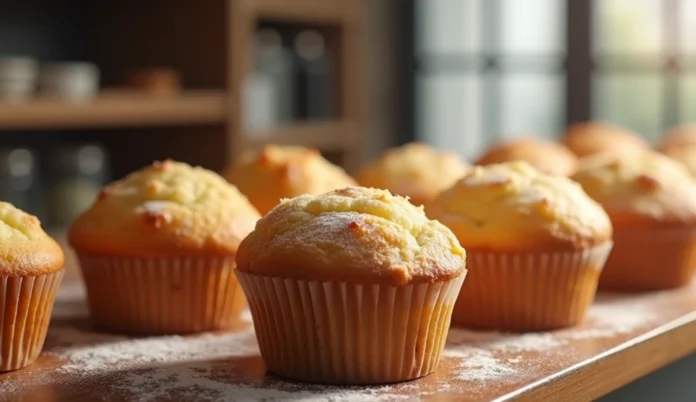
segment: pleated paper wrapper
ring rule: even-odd
[[[262,356],[271,372],[280,376],[301,381],[330,384],[372,384],[397,382],[418,378],[432,373],[437,367],[448,333],[452,309],[466,273],[447,281],[399,286],[354,284],[342,282],[320,282],[254,275],[238,271],[237,274],[247,296]]]
[[[38,276],[18,277],[0,277],[0,299],[2,303],[0,311],[0,371],[8,371],[20,369],[32,363],[39,355],[44,345],[57,290],[63,276],[63,270],[53,273]]]
[[[692,228],[660,228],[638,229],[624,229],[614,228],[614,247],[600,279],[599,289],[630,291],[641,291],[667,289],[685,286],[692,280],[696,264],[696,230]]]
[[[235,264],[234,257],[199,257],[143,258],[83,255],[77,253],[87,290],[88,302],[92,319],[97,327],[118,332],[148,334],[182,334],[230,328],[237,324],[245,304],[244,295],[234,274]]]
[[[584,319],[587,309],[594,299],[601,271],[612,248],[612,243],[606,243],[595,247],[577,251],[534,253],[501,253],[468,251],[467,257],[468,278],[457,301],[453,314],[452,325],[477,329],[512,331],[541,331],[567,327],[578,324]]]

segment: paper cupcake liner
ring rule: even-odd
[[[20,277],[0,277],[0,340],[0,371],[8,371],[20,369],[32,363],[39,355],[43,347],[49,325],[51,313],[57,289],[63,276],[64,270],[53,273],[38,276]]]
[[[652,228],[648,229],[614,229],[614,247],[599,281],[599,289],[633,291],[669,289],[686,285],[690,282],[696,268],[696,230],[692,228]]]
[[[146,258],[104,256],[92,256],[77,253],[87,290],[88,302],[92,318],[96,326],[104,329],[130,333],[153,334],[173,334],[192,333],[229,328],[237,323],[245,303],[243,294],[234,275],[235,265],[234,257],[192,257]]]
[[[254,275],[237,271],[237,275],[247,296],[261,353],[269,371],[283,377],[308,382],[334,384],[367,384],[390,383],[418,378],[432,373],[438,364],[449,328],[453,306],[466,274],[447,281],[399,286],[354,284],[342,282],[320,282]]]
[[[611,242],[590,249],[566,252],[526,253],[467,252],[468,278],[456,303],[453,314],[453,325],[479,329],[513,331],[540,331],[572,326],[582,321],[589,306],[594,299],[601,270],[612,247]]]

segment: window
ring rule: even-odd
[[[696,119],[696,1],[692,0],[433,0],[411,0],[413,27],[412,61],[407,61],[412,84],[413,115],[411,139],[422,139],[441,147],[456,150],[466,158],[473,158],[492,142],[523,134],[554,138],[570,122],[595,118],[613,121],[633,129],[650,139],[656,139],[663,130],[680,122]]]
[[[688,65],[688,55],[694,53],[696,14],[696,2],[689,0],[594,0],[593,53],[596,69],[591,73],[594,90],[592,111],[595,116],[617,122],[638,131],[648,139],[656,141],[664,130],[681,122],[689,120],[690,104],[696,106],[693,87],[689,90],[689,70],[696,71]]]

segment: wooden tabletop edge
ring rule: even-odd
[[[562,394],[565,401],[588,401],[602,396],[696,351],[696,310],[669,322],[591,358],[528,385],[494,400],[494,402],[504,402],[516,400],[535,401],[545,401]]]

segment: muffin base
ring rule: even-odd
[[[60,284],[64,271],[62,270],[49,274],[26,277],[0,277],[0,342],[0,372],[10,371],[20,369],[33,363],[40,353],[44,345],[57,290]]]
[[[599,288],[605,290],[638,291],[659,290],[680,287],[688,284],[691,280],[696,269],[696,229],[678,228],[654,228],[650,229],[614,229],[614,248],[599,279]]]
[[[245,305],[245,299],[234,273],[236,265],[233,257],[196,257],[146,258],[86,255],[77,253],[87,290],[88,302],[94,325],[104,330],[128,333],[149,334],[183,334],[231,328],[238,324],[241,311]]]
[[[282,377],[306,382],[329,384],[377,384],[399,382],[418,378],[432,373],[437,367],[447,336],[453,306],[466,274],[447,281],[399,286],[354,284],[342,282],[319,282],[255,275],[237,271],[237,276],[247,296],[261,353],[269,371]]]
[[[498,253],[468,251],[467,256],[468,278],[456,303],[453,314],[453,325],[479,329],[519,332],[552,330],[576,325],[582,321],[589,306],[594,299],[601,270],[612,248],[611,242],[581,251],[537,253]]]

